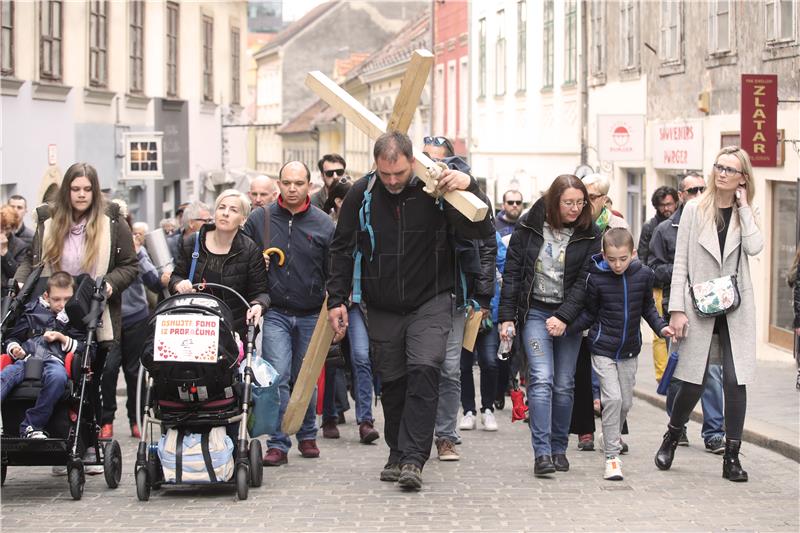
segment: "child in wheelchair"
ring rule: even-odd
[[[68,379],[65,363],[68,353],[77,353],[85,348],[85,333],[70,325],[65,309],[66,304],[74,295],[75,283],[72,276],[63,271],[54,273],[48,280],[46,290],[39,299],[27,305],[24,313],[4,340],[4,351],[14,360],[0,372],[0,401],[5,400],[12,390],[25,379],[27,362],[33,359],[42,359],[42,388],[33,407],[27,410],[19,429],[21,438],[43,439],[48,437],[44,431],[57,403],[63,395]]]

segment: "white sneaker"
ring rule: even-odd
[[[476,420],[475,415],[472,411],[468,411],[462,418],[461,422],[458,429],[465,430],[472,430],[476,428]]]
[[[103,465],[88,465],[84,464],[84,470],[85,474],[90,475],[96,475],[103,474]],[[94,447],[88,447],[85,452],[83,460],[86,461],[96,461],[96,456]]]
[[[615,456],[606,458],[605,468],[604,479],[609,480],[613,480],[617,481],[623,479],[621,468],[621,463],[618,457]]]
[[[67,474],[67,467],[65,466],[60,466],[56,465],[52,467],[52,475],[55,476],[66,476]]]
[[[497,422],[494,416],[492,411],[487,409],[481,415],[481,422],[484,431],[497,431],[498,427]]]
[[[31,426],[27,426],[24,436],[24,438],[31,439],[46,439],[48,438],[44,431],[35,429]]]

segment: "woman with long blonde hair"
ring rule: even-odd
[[[751,206],[755,191],[752,166],[747,152],[738,147],[724,147],[717,155],[703,196],[686,203],[678,230],[669,304],[670,324],[675,331],[679,357],[674,376],[681,381],[673,406],[668,428],[655,458],[656,466],[662,470],[669,470],[683,428],[702,394],[710,358],[721,357],[723,370],[724,410],[726,437],[722,476],[732,481],[748,481],[748,475],[739,462],[739,452],[746,408],[746,385],[754,381],[756,362],[756,310],[748,258],[759,253],[763,247],[763,239]],[[696,310],[690,288],[698,284],[734,274],[741,304],[722,315],[711,317],[701,315]]]
[[[117,204],[106,204],[100,189],[97,173],[94,167],[87,163],[75,163],[67,169],[55,199],[52,203],[38,207],[35,215],[37,226],[29,252],[15,274],[15,280],[22,284],[35,266],[44,265],[43,276],[59,271],[65,271],[73,276],[88,275],[93,279],[104,276],[107,302],[97,334],[99,344],[95,360],[96,370],[101,370],[107,353],[114,341],[119,341],[121,329],[121,294],[134,280],[138,274],[138,263],[129,226],[121,214]],[[112,437],[111,424],[100,432],[103,439]]]

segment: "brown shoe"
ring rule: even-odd
[[[298,444],[298,448],[302,457],[307,458],[318,458],[320,454],[320,451],[316,444],[316,439],[309,439],[307,440],[301,440]]]
[[[263,458],[263,462],[264,466],[278,466],[283,465],[288,463],[287,453],[279,449],[275,448],[269,448],[267,452]]]
[[[336,439],[340,438],[340,433],[337,427],[337,423],[335,419],[330,419],[322,422],[322,428],[323,438],[332,439]]]
[[[441,461],[457,461],[461,459],[455,447],[455,444],[451,440],[444,438],[437,439],[436,444],[438,455],[438,459]]]
[[[363,421],[359,426],[360,443],[367,444],[371,443],[379,438],[379,432],[375,430],[372,422],[368,421]]]
[[[131,435],[133,438],[140,439],[141,437],[141,433],[138,424],[135,423],[131,425]]]

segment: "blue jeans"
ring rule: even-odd
[[[578,354],[582,338],[581,333],[552,338],[547,332],[544,322],[553,315],[543,310],[530,309],[523,330],[523,341],[529,367],[527,390],[527,396],[530,409],[530,424],[534,457],[566,453],[574,394],[574,379]]]
[[[318,315],[293,316],[270,309],[264,317],[262,337],[262,355],[279,373],[278,384],[280,397],[279,424],[281,424],[290,398],[290,386],[294,384],[302,365],[303,359],[314,330]],[[315,439],[317,434],[316,415],[317,392],[316,387],[310,401],[301,427],[297,434],[297,441]],[[270,437],[267,443],[267,448],[276,448],[286,453],[291,446],[290,436],[280,431]]]
[[[452,442],[458,442],[460,438],[457,432],[457,422],[461,392],[461,357],[466,317],[464,309],[458,309],[454,312],[452,326],[448,334],[446,343],[445,356],[441,369],[439,381],[439,395],[434,433],[437,439],[446,439]]]
[[[722,364],[709,364],[707,377],[701,399],[701,406],[703,414],[703,421],[701,435],[706,444],[713,436],[725,437],[724,423],[724,400],[722,378]],[[667,394],[667,414],[671,417],[673,403],[677,394],[681,381],[673,377],[670,383]]]
[[[68,379],[65,367],[58,359],[49,358],[44,360],[41,379],[42,388],[33,407],[27,410],[20,426],[20,435],[24,436],[27,427],[31,426],[34,430],[42,430],[46,427],[55,406],[64,393],[65,387]],[[11,391],[25,379],[25,361],[18,361],[6,367],[0,374],[0,401],[4,401]]]
[[[358,305],[354,305],[348,312],[348,320],[349,324],[347,333],[350,346],[350,352],[352,368],[353,387],[355,392],[356,414],[357,423],[367,422],[374,422],[372,410],[373,377],[372,368],[369,356],[369,340],[363,314]]]
[[[499,362],[497,355],[499,344],[499,334],[496,327],[488,331],[479,334],[476,341],[477,358],[480,369],[481,412],[494,411],[494,401],[497,397]],[[464,350],[462,354],[461,363],[461,402],[464,413],[470,411],[477,414],[475,399],[475,389],[472,369],[473,353]]]

